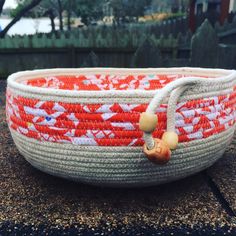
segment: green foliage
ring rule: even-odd
[[[51,16],[51,21],[57,16],[60,20],[60,29],[63,30],[62,12],[65,12],[64,17],[67,16],[67,21],[68,29],[70,28],[70,24],[72,21],[71,17],[80,17],[82,22],[86,25],[89,25],[99,20],[103,19],[105,13],[104,10],[104,6],[107,5],[112,10],[114,19],[114,23],[119,24],[127,22],[136,22],[138,18],[144,15],[146,9],[151,6],[155,9],[163,9],[168,8],[173,10],[174,12],[176,8],[182,9],[180,8],[187,5],[188,0],[167,0],[163,1],[159,0],[43,0],[40,4],[29,12],[26,13],[25,16],[34,18],[41,17],[46,15]],[[18,0],[18,6],[11,12],[11,16],[15,17],[20,10],[32,0]],[[172,15],[173,18],[180,16],[181,13],[178,12]]]
[[[107,1],[103,0],[95,0],[91,1],[85,0],[77,0],[75,6],[75,13],[79,18],[80,16],[82,21],[85,25],[89,25],[92,21],[95,21],[103,18],[103,4]]]
[[[57,7],[57,0],[43,0],[38,6],[34,8],[24,16],[26,17],[30,17],[35,18],[44,16],[45,12],[50,9],[54,9],[56,13]],[[11,11],[11,17],[15,17],[16,14],[32,0],[18,0],[18,4],[16,8]]]
[[[117,23],[127,21],[129,22],[137,20],[137,18],[144,15],[144,12],[147,7],[151,4],[151,0],[111,0],[110,2],[113,9],[113,11],[114,17]]]
[[[159,12],[170,12],[174,13],[181,12],[185,12],[189,5],[189,0],[156,0],[152,0],[152,4],[151,4],[156,11]]]
[[[103,16],[103,5],[108,3],[113,11],[115,19],[126,20],[131,21],[144,14],[145,9],[151,5],[152,8],[159,12],[164,12],[169,10],[173,10],[174,12],[177,7],[179,11],[188,9],[189,0],[132,0],[42,0],[42,2],[36,7],[25,15],[27,17],[39,17],[43,15],[45,11],[49,9],[53,10],[55,16],[58,16],[58,1],[62,2],[61,3],[62,9],[67,12],[70,11],[74,16],[81,17],[83,21],[87,24],[94,20],[101,19]],[[20,10],[32,0],[16,0],[18,4],[16,8],[11,11],[11,16],[15,17]]]
[[[83,23],[87,25],[88,25],[93,21],[95,21],[103,18],[103,4],[107,1],[105,0],[60,0],[61,6],[63,11],[65,11],[67,16],[72,14],[73,15],[79,17],[81,17]],[[27,17],[34,17],[32,18],[44,16],[46,12],[50,9],[54,14],[55,16],[59,16],[60,12],[58,0],[43,0],[38,6],[25,15]],[[14,9],[12,10],[11,15],[13,17],[26,5],[31,1],[29,0],[18,0],[18,6]]]
[[[17,14],[27,5],[32,1],[30,0],[18,0],[18,2],[17,0],[18,4],[16,8],[11,10],[10,15],[12,18],[16,17]],[[28,12],[25,16],[28,17],[32,16],[30,15],[32,14]]]
[[[170,13],[170,15],[164,20],[177,19],[182,17],[186,17],[186,13],[179,12],[177,13]]]
[[[27,17],[38,17],[40,16],[42,12],[42,8],[46,9],[46,8],[50,7],[51,2],[53,2],[53,0],[43,0],[38,6],[34,8],[24,16]],[[32,1],[30,0],[17,0],[18,4],[17,4],[16,8],[12,9],[10,13],[11,17],[15,17],[17,14],[19,12],[27,5]]]

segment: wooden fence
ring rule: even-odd
[[[70,32],[58,32],[54,34],[37,34],[29,36],[27,35],[22,36],[18,35],[14,36],[7,36],[0,40],[0,49],[12,48],[65,48],[69,47],[86,48],[134,48],[139,46],[146,39],[150,39],[154,44],[158,45],[162,45],[166,47],[170,47],[176,44],[177,38],[179,38],[183,41],[180,43],[189,42],[191,38],[191,33],[189,32],[185,34],[179,33],[178,37],[174,37],[172,32],[165,36],[161,33],[158,37],[151,29],[150,25],[145,26],[117,28],[113,27],[104,27],[84,29],[75,30]]]
[[[39,68],[78,67],[92,66],[115,67],[158,67],[162,66],[166,67],[179,66],[198,66],[207,67],[236,68],[236,46],[231,44],[223,44],[219,38],[217,33],[207,19],[198,30],[195,35],[188,34],[184,35],[180,34],[175,38],[171,35],[166,38],[163,36],[159,38],[151,37],[145,37],[136,39],[133,36],[133,40],[136,40],[136,46],[129,44],[119,45],[119,47],[115,44],[99,44],[99,47],[82,47],[79,39],[65,37],[67,40],[66,45],[58,43],[56,38],[49,38],[42,35],[41,41],[36,43],[35,36],[28,38],[24,36],[23,38],[15,37],[15,47],[8,42],[8,46],[0,49],[0,76],[2,77],[14,72],[21,70],[35,69]],[[99,41],[95,38],[92,39]]]
[[[130,24],[117,27],[107,26],[101,27],[103,26],[92,27],[84,29],[77,29],[73,31],[57,32],[54,34],[37,34],[28,36],[28,35],[21,36],[17,35],[12,37],[8,36],[0,40],[0,49],[11,48],[11,49],[16,48],[64,48],[68,47],[87,48],[136,48],[141,45],[145,39],[150,39],[156,45],[162,44],[166,47],[170,47],[178,41],[181,41],[180,44],[184,43],[189,45],[190,41],[192,35],[188,28],[187,18],[181,18],[177,19],[165,21],[161,24],[156,23],[148,24]],[[236,15],[230,22],[226,21],[222,26],[217,21],[213,26],[223,43],[226,37],[230,36],[234,43],[232,35],[236,36]]]

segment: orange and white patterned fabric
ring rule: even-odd
[[[148,104],[143,104],[141,100],[139,104],[114,103],[110,104],[83,104],[48,101],[44,101],[37,99],[33,99],[15,95],[8,88],[7,95],[7,117],[10,128],[15,130],[19,133],[31,138],[43,141],[62,143],[70,143],[78,145],[109,146],[141,146],[144,142],[142,137],[143,133],[139,129],[138,125],[140,114],[146,110]],[[183,102],[177,104],[175,116],[176,120],[175,127],[180,142],[185,142],[193,140],[205,138],[224,131],[235,124],[236,118],[236,87],[230,94]],[[44,88],[52,88],[66,90],[85,90],[89,91],[110,90],[132,90],[136,89],[147,90],[153,90],[160,89],[169,83],[184,76],[180,74],[172,75],[128,75],[124,76],[112,75],[101,75],[60,76],[43,77],[22,81],[25,85]],[[158,125],[153,134],[155,138],[160,138],[166,128],[166,119],[167,104],[162,104],[158,109],[156,113],[158,117]]]
[[[68,90],[80,90],[78,91],[87,90],[91,91],[114,90],[134,90],[138,89],[145,90],[154,90],[163,88],[164,86],[173,81],[184,77],[188,77],[188,75],[177,74],[165,75],[116,75],[99,74],[95,75],[89,75],[67,76],[51,76],[32,79],[23,81],[24,84],[36,87],[50,88]]]

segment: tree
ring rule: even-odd
[[[0,38],[3,38],[7,33],[12,26],[17,22],[26,14],[32,9],[39,4],[42,0],[25,0],[26,2],[26,4],[22,6],[21,7],[18,12],[17,12],[15,16],[10,22],[0,33]],[[5,0],[0,0],[0,14],[2,11],[2,9],[5,2]]]
[[[170,12],[175,13],[181,10],[183,14],[187,9],[189,4],[189,0],[164,0],[166,1],[160,0],[152,0],[152,2],[151,4],[154,9],[158,11],[156,12]]]
[[[172,0],[171,5],[171,9],[172,13],[175,13],[179,12],[179,1],[177,0]]]
[[[144,13],[148,6],[150,6],[150,5],[152,1],[150,0],[111,0],[111,7],[113,8],[113,12],[115,20],[115,24],[116,22],[118,24],[127,20],[128,22],[137,21],[139,17],[144,15]]]
[[[65,4],[62,4],[62,1],[65,2],[67,1],[63,0],[42,0],[38,5],[37,7],[32,9],[25,15],[26,17],[37,18],[45,16],[48,16],[51,22],[52,32],[56,31],[55,30],[55,23],[54,21],[57,16],[58,16],[60,25],[60,30],[63,30],[63,20],[62,13]],[[18,0],[18,5],[13,11],[12,9],[11,15],[14,17],[20,11],[22,7],[26,6],[28,0]]]
[[[82,22],[86,25],[88,25],[92,23],[94,21],[96,21],[103,18],[103,5],[105,2],[105,0],[95,0],[91,1],[87,0],[77,0],[76,3],[78,4],[76,4],[74,13],[79,17],[80,17]]]
[[[78,3],[78,1],[74,0],[65,0],[62,2],[64,6],[65,11],[66,9],[67,17],[67,29],[70,30],[71,30],[71,20],[72,14],[76,12],[76,8]]]
[[[0,0],[0,16],[1,14],[3,9],[4,3],[5,5],[5,0]]]
[[[55,22],[54,21],[56,16],[55,15],[53,9],[49,8],[51,9],[49,9],[46,11],[45,11],[44,15],[48,15],[49,18],[51,22],[51,26],[52,30],[50,31],[55,32]]]
[[[56,15],[59,19],[59,27],[62,32],[64,27],[63,22],[63,18],[62,14],[64,7],[66,1],[60,0],[43,0],[40,5],[41,8],[44,9],[44,13],[41,15],[48,15],[51,21],[51,25],[52,24],[56,25],[55,24],[53,19],[53,23],[52,20],[52,16],[53,14],[55,20]],[[52,27],[52,32],[53,30],[53,25]]]
[[[124,1],[122,0],[111,0],[111,6],[113,10],[114,21],[115,22],[113,23],[118,25],[122,22],[124,22],[125,14],[126,14],[125,11]]]
[[[60,27],[61,32],[63,29],[63,21],[62,12],[63,10],[61,0],[57,0],[58,10],[59,21]]]
[[[189,0],[181,0],[181,4],[180,2],[181,6],[181,11],[182,13],[187,12],[189,5]]]

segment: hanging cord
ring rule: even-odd
[[[170,97],[168,101],[167,114],[167,132],[175,132],[175,115],[177,103],[180,97],[188,87],[187,86],[183,86],[183,87],[178,88],[171,92]]]
[[[168,102],[167,111],[167,126],[166,128],[167,132],[175,132],[175,116],[176,106],[179,99],[179,98],[182,94],[187,88],[187,86],[183,86],[172,91],[169,98]],[[154,140],[152,136],[151,134],[150,136],[150,132],[144,132],[144,139],[146,143],[146,145],[149,150],[153,148],[155,144],[154,145]]]
[[[176,106],[178,101],[180,97],[186,90],[196,86],[200,86],[205,87],[210,86],[217,85],[233,81],[233,76],[229,76],[225,78],[212,78],[190,77],[185,77],[181,79],[174,81],[170,83],[160,90],[158,90],[154,97],[149,104],[145,112],[140,115],[139,125],[140,129],[144,132],[143,136],[145,143],[143,148],[145,153],[149,160],[156,163],[161,164],[167,163],[171,156],[171,150],[177,149],[178,141],[178,136],[175,132],[175,116]],[[155,129],[158,122],[156,113],[157,109],[161,104],[164,99],[168,97],[169,96],[167,111],[167,125],[166,132],[163,134],[162,139],[155,139],[152,137],[152,133]]]

